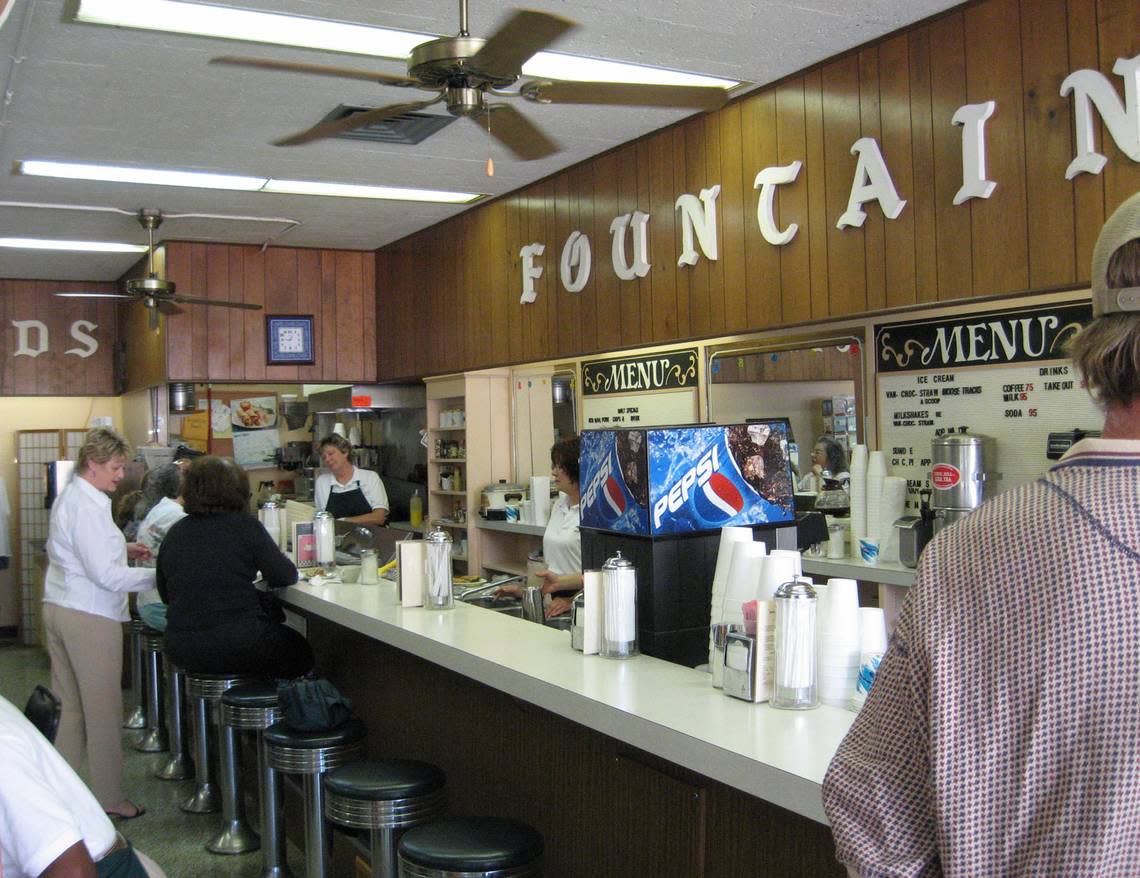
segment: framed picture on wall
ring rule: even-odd
[[[310,365],[314,363],[313,328],[313,315],[266,315],[267,341],[267,365]]]

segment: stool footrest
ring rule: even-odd
[[[332,822],[345,827],[360,829],[393,829],[413,826],[431,819],[445,811],[446,795],[444,789],[422,796],[410,798],[381,801],[346,797],[326,791],[325,815]]]

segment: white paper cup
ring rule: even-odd
[[[859,552],[861,560],[868,566],[875,566],[879,563],[880,545],[880,539],[869,537],[859,537]]]

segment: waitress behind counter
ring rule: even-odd
[[[319,452],[322,464],[331,471],[318,476],[315,485],[315,504],[318,510],[330,512],[334,518],[360,524],[382,525],[387,521],[389,506],[386,491],[380,478],[375,472],[355,467],[351,461],[352,444],[338,434],[333,433],[320,441]]]
[[[551,448],[552,476],[560,494],[552,509],[543,536],[543,555],[548,568],[538,574],[543,580],[542,593],[553,597],[545,612],[548,618],[569,612],[573,598],[582,588],[583,581],[581,552],[579,503],[580,499],[579,466],[580,441],[576,435],[556,442]],[[522,587],[515,585],[499,588],[495,594],[522,597]]]

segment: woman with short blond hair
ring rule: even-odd
[[[124,439],[107,427],[90,430],[79,452],[75,474],[53,504],[46,548],[49,564],[44,583],[43,614],[53,691],[61,698],[63,709],[55,746],[76,771],[86,756],[92,792],[110,816],[131,819],[145,811],[123,795],[121,727],[123,709],[120,682],[122,666],[122,622],[128,621],[127,594],[151,588],[155,582],[155,570],[128,567],[127,560],[145,558],[150,552],[138,543],[128,543],[112,519],[110,496],[123,478],[130,448]]]

